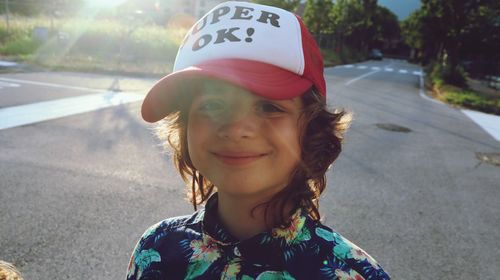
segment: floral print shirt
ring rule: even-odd
[[[336,232],[309,217],[306,212],[299,209],[293,216],[290,226],[286,228],[275,228],[268,232],[264,232],[244,241],[240,241],[230,235],[221,224],[217,217],[217,196],[213,195],[209,200],[205,208],[196,212],[192,215],[167,219],[151,227],[143,234],[132,255],[128,269],[127,280],[182,279],[312,279],[366,280],[390,279],[378,263],[364,251]]]

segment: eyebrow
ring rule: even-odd
[[[267,99],[269,100],[279,102],[283,102],[290,103],[292,105],[299,105],[299,104],[296,100],[295,98],[291,98],[293,99],[287,99],[277,100]],[[300,99],[297,99],[298,100],[300,101]]]

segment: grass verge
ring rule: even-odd
[[[472,90],[459,87],[447,84],[443,84],[439,85],[434,84],[431,85],[433,93],[435,98],[453,106],[457,107],[470,109],[479,111],[491,114],[500,115],[500,98]]]
[[[173,26],[162,26],[150,24],[113,20],[77,18],[69,18],[52,20],[42,17],[30,18],[17,16],[11,18],[9,31],[4,21],[0,21],[0,58],[7,58],[54,70],[66,70],[100,72],[119,72],[127,74],[142,74],[163,75],[171,71],[173,62],[179,45],[186,31],[185,27]],[[34,35],[37,29],[46,29],[43,40]]]
[[[450,71],[447,66],[439,63],[433,62],[426,66],[426,84],[432,89],[433,95],[435,98],[453,106],[475,110],[491,114],[500,115],[500,95],[490,94],[473,89],[468,86],[467,79],[467,73],[460,67],[455,74],[455,81],[462,86],[452,85],[446,82],[447,78],[451,77]]]

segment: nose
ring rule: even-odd
[[[259,121],[257,117],[248,110],[241,110],[242,108],[233,110],[227,116],[221,123],[218,129],[217,133],[219,138],[226,140],[235,141],[246,139],[250,139],[256,136]]]

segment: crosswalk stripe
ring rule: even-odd
[[[23,84],[27,84],[44,86],[58,88],[70,89],[83,91],[88,92],[103,92],[103,90],[101,89],[96,89],[84,87],[66,85],[56,84],[51,83],[34,81],[18,79],[8,78],[4,77],[0,77],[0,81],[7,82],[11,82]]]
[[[404,69],[400,69],[399,72],[400,73],[404,74],[408,73],[408,71]]]
[[[35,103],[24,105],[9,107],[0,109],[0,130],[39,122],[68,116],[87,112],[137,101],[141,100],[145,97],[140,94],[129,92],[104,92],[97,94],[87,95]]]
[[[7,87],[17,87],[21,86],[19,84],[4,82],[0,81],[0,88]]]
[[[4,61],[0,61],[0,67],[8,67],[17,66],[18,64],[14,62]]]

